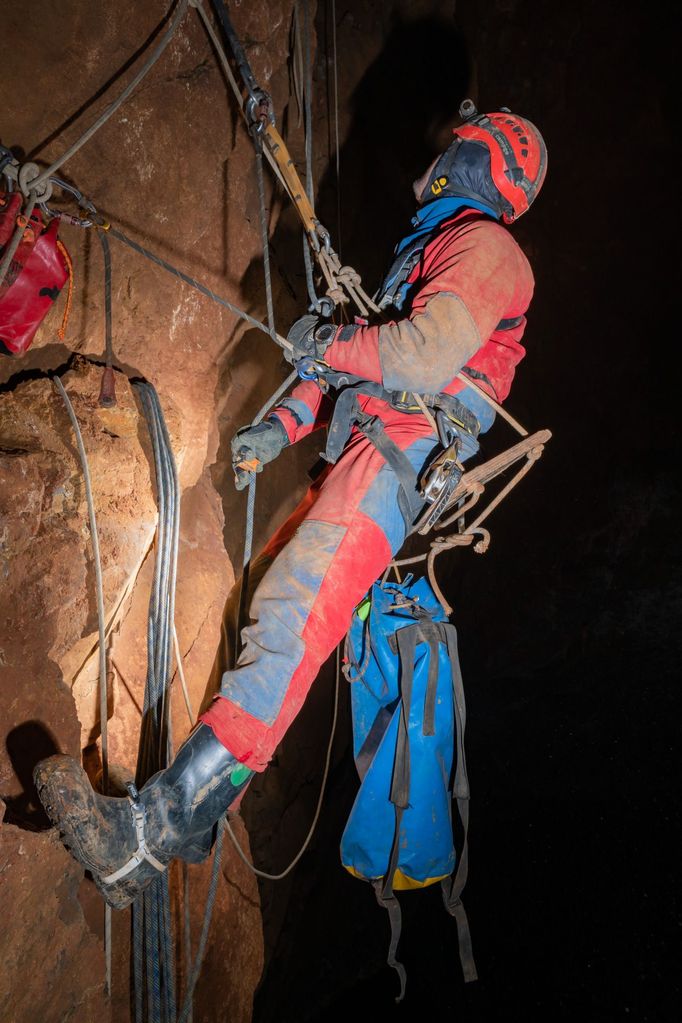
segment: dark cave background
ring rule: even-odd
[[[337,4],[340,64],[351,60],[364,32],[382,30],[386,43],[352,95],[352,122],[342,154],[342,257],[375,282],[412,212],[410,183],[443,141],[443,128],[465,95],[472,92],[483,110],[505,105],[537,122],[548,144],[549,170],[542,196],[513,231],[534,266],[537,284],[526,336],[528,356],[520,368],[508,407],[531,428],[549,427],[554,435],[540,464],[492,520],[493,542],[485,558],[464,550],[440,560],[459,635],[468,706],[468,762],[472,791],[469,883],[465,892],[480,980],[465,988],[461,980],[454,923],[443,911],[438,889],[402,896],[404,922],[399,957],[408,970],[407,998],[395,1007],[396,977],[385,965],[389,927],[370,890],[340,868],[337,845],[357,786],[348,741],[348,705],[344,691],[329,789],[317,834],[282,896],[262,882],[267,963],[255,1006],[255,1023],[452,1015],[465,1021],[518,1016],[533,1020],[679,1020],[679,827],[677,751],[680,642],[680,542],[676,516],[678,423],[672,362],[678,328],[679,265],[675,184],[680,136],[673,131],[673,36],[660,7],[600,4],[547,5],[534,0],[461,1],[454,22],[440,4],[433,15],[405,24],[388,4]],[[273,763],[245,801],[246,822],[266,808],[283,825],[252,847],[258,866],[277,870],[299,846],[315,806],[331,710],[332,672],[327,671]],[[311,746],[319,750],[320,773],[301,779],[302,804],[293,821],[282,801]],[[331,170],[320,186],[322,221],[336,224],[336,186]],[[507,428],[498,424],[485,442],[484,455],[511,442]],[[329,28],[320,12],[317,25],[322,41]],[[316,79],[324,77],[323,57],[317,57]]]

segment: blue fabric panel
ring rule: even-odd
[[[459,211],[467,208],[474,209],[499,219],[496,211],[486,203],[463,197],[446,197],[429,202],[418,209],[412,220],[412,224],[415,230],[400,241],[395,248],[396,256],[413,240],[420,236],[431,232],[443,221],[453,216]]]
[[[290,681],[304,654],[303,630],[326,573],[346,532],[346,526],[305,519],[292,539],[280,553],[266,573],[253,599],[250,613],[255,622],[242,630],[244,646],[238,662],[238,670],[225,672],[222,678],[220,694],[253,716],[269,725],[273,724],[279,712]]]
[[[405,541],[405,525],[398,503],[399,480],[390,466],[386,463],[379,472],[376,479],[360,503],[360,510],[371,518],[382,528],[390,543],[392,553],[395,557]],[[432,435],[416,441],[404,451],[415,472],[415,488],[427,462],[437,452],[438,444]],[[460,460],[464,462],[478,452],[479,446],[475,438],[462,433],[463,443],[460,453]]]
[[[291,397],[287,397],[279,402],[279,407],[289,410],[301,425],[311,425],[314,421],[314,415],[312,411],[304,401]]]
[[[495,420],[496,415],[495,411],[489,403],[470,387],[466,387],[455,396],[476,415],[480,425],[480,433],[485,433],[491,428]],[[468,453],[465,457],[472,457]],[[475,449],[478,450],[478,444]]]
[[[388,538],[393,556],[401,548],[405,538],[405,525],[398,504],[399,481],[391,467],[386,463],[378,473],[375,480],[360,503],[359,510],[374,520],[382,529]],[[418,439],[404,452],[417,474],[421,473],[428,458],[436,449],[437,444],[433,436]]]

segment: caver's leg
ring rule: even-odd
[[[36,785],[47,811],[75,858],[93,874],[103,896],[118,909],[130,903],[176,855],[191,861],[203,854],[205,834],[242,792],[253,770],[264,770],[278,742],[300,708],[319,667],[344,634],[355,606],[403,543],[406,529],[397,503],[397,478],[372,446],[360,436],[264,551],[266,559],[276,554],[254,596],[250,615],[255,621],[242,632],[245,644],[236,669],[222,674],[221,691],[172,763],[127,800],[101,796],[92,790],[86,775],[72,757],[56,756],[41,762],[35,770]],[[434,439],[421,439],[404,449],[417,472],[434,446]]]
[[[391,468],[366,438],[358,436],[323,481],[293,535],[279,551],[256,590],[250,609],[251,624],[242,631],[244,645],[236,669],[223,672],[219,694],[201,720],[212,728],[219,740],[242,762],[257,772],[265,769],[278,744],[301,707],[320,666],[347,632],[353,610],[373,583],[380,576],[404,542],[406,528],[398,504],[398,480]],[[433,437],[421,438],[402,448],[418,474],[436,445]]]

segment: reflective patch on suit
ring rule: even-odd
[[[267,571],[254,597],[250,613],[254,622],[242,631],[244,646],[238,662],[238,670],[226,672],[222,678],[220,695],[270,727],[278,715],[290,681],[305,652],[305,645],[301,637],[325,576],[347,530],[346,526],[306,519]]]

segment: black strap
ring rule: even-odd
[[[375,416],[370,417],[360,413],[355,420],[358,428],[370,440],[394,471],[399,481],[398,503],[405,525],[407,535],[411,532],[415,521],[422,511],[425,503],[418,490],[418,479],[415,471],[406,455],[387,434],[381,420]]]
[[[466,722],[466,709],[463,683],[458,655],[456,628],[450,623],[442,624],[450,660],[453,685],[453,695],[456,729],[456,768],[453,790],[463,831],[463,843],[455,875],[441,882],[445,908],[456,919],[460,960],[465,982],[471,982],[478,978],[473,952],[468,920],[461,898],[468,874],[468,847],[469,801],[470,795],[464,744],[464,737]]]
[[[402,923],[400,906],[397,897],[392,894],[387,896],[383,893],[380,880],[372,882],[378,904],[388,911],[391,931],[389,950],[387,957],[387,964],[397,971],[400,981],[400,992],[395,1001],[400,1002],[404,997],[406,985],[406,972],[404,967],[396,958],[398,945],[401,933]]]
[[[398,697],[390,703],[380,708],[360,750],[355,758],[356,768],[362,783],[392,719],[399,701]]]

